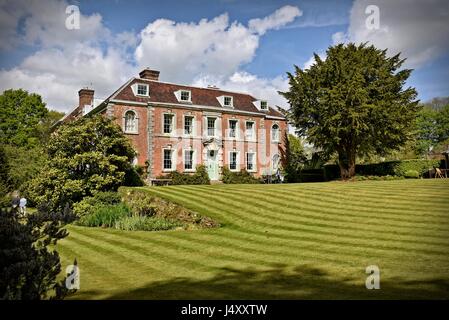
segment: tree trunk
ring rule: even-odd
[[[351,178],[355,175],[355,167],[356,163],[355,158],[355,153],[345,152],[341,152],[343,153],[339,153],[339,163],[341,178],[343,180],[347,180]]]

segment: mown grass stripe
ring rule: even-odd
[[[326,243],[332,243],[324,237],[327,235],[335,235],[334,233],[326,231],[307,228],[307,226],[293,228],[289,227],[283,228],[283,233],[292,232],[297,233],[301,232],[308,233],[308,240],[325,242]],[[390,239],[381,239],[378,237],[371,237],[368,239],[362,238],[349,234],[338,234],[339,239],[338,244],[344,245],[351,244],[368,249],[373,249],[373,245],[366,243],[370,243],[374,240],[384,240],[388,241]],[[252,227],[263,225],[264,228],[273,230],[270,234],[276,233],[279,229],[271,227],[271,225],[267,223],[257,222],[253,221]],[[378,250],[403,249],[405,247],[391,246],[378,245],[374,247]],[[444,253],[443,251],[423,249],[419,248],[418,250],[424,254],[430,254],[428,255]],[[193,195],[188,197],[184,192],[179,195],[184,198],[184,201],[189,198],[194,200],[199,198]],[[227,214],[234,215],[233,211],[230,211],[222,209],[222,211],[226,211]],[[305,239],[305,236],[296,236],[296,239]],[[215,207],[215,205],[208,204],[209,207]],[[406,241],[402,241],[403,245],[408,243]],[[177,193],[177,190],[170,193],[172,194]],[[214,203],[220,202],[221,201],[215,200]],[[402,240],[396,240],[397,242]]]
[[[349,241],[350,239],[360,241],[364,241],[365,239],[355,236],[350,232],[339,232],[338,234],[332,231],[324,230],[320,227],[303,225],[299,226],[285,226],[282,229],[280,223],[275,223],[271,221],[265,222],[270,219],[259,218],[261,216],[250,215],[252,216],[247,215],[247,220],[260,227],[260,226],[277,231],[281,229],[285,232],[312,232],[316,235],[337,235],[344,238]],[[171,194],[177,194],[181,197],[200,200],[202,198],[193,193],[186,196],[187,192],[184,190],[184,192],[172,191]],[[369,237],[369,241],[374,240],[384,241],[389,240],[389,238],[381,237],[372,232],[366,231],[365,232],[373,235]],[[245,209],[245,207],[236,204],[233,206],[236,211],[242,209],[250,213],[254,213],[253,209]],[[214,199],[214,203],[222,204],[226,205],[226,201],[220,199],[216,197],[208,196]],[[405,240],[401,239],[396,236],[396,242],[402,242],[402,244],[406,244],[409,242],[414,242],[411,240]],[[436,250],[423,250],[421,252],[430,254],[433,252],[438,254],[440,252]],[[233,211],[227,211],[227,213],[232,215]],[[209,204],[209,206],[216,207],[216,205]],[[423,241],[415,241],[416,243],[420,243]]]

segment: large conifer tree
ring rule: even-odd
[[[417,94],[414,88],[403,88],[412,71],[408,69],[399,70],[405,59],[401,59],[399,54],[388,58],[387,52],[365,44],[358,45],[351,43],[346,45],[341,44],[328,48],[325,61],[315,54],[316,63],[304,71],[295,65],[295,74],[288,73],[290,89],[286,92],[279,92],[291,103],[287,114],[290,120],[309,141],[326,155],[337,154],[342,178],[347,179],[355,174],[356,157],[371,154],[383,155],[402,146],[410,137],[419,106],[416,100]]]

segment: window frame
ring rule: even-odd
[[[183,152],[183,167],[185,172],[195,172],[196,170],[196,151],[193,149],[184,149]],[[186,168],[186,155],[187,153],[191,153],[191,158],[192,168]]]
[[[252,120],[246,120],[245,123],[245,140],[250,141],[256,141],[256,132],[255,128],[256,126],[256,122]],[[248,131],[247,126],[248,123],[252,123],[252,136],[250,137],[248,137],[247,132]]]
[[[228,133],[227,137],[231,139],[238,139],[239,137],[239,120],[237,119],[228,119]],[[232,138],[231,133],[231,122],[235,122],[236,123],[235,130],[235,134]]]
[[[138,115],[136,111],[132,109],[129,109],[125,111],[123,115],[123,132],[127,134],[138,134],[139,130],[139,120]],[[127,121],[126,117],[128,113],[129,114],[132,113],[134,114],[134,119],[135,125],[134,123],[135,130],[133,131],[131,130],[127,130]]]
[[[183,117],[183,135],[187,137],[191,137],[195,135],[195,116],[193,115],[185,114]],[[186,133],[186,118],[190,118],[192,119],[191,124],[191,133]]]
[[[179,92],[179,100],[182,102],[191,102],[191,92],[192,91],[188,90],[181,89]],[[186,100],[181,97],[183,97],[183,93],[188,93],[188,99]]]
[[[279,143],[280,141],[280,128],[279,124],[275,123],[271,126],[271,142],[275,143]],[[277,126],[277,137],[275,140],[273,137],[274,131],[275,133],[274,127]]]
[[[271,169],[274,174],[280,169],[281,162],[281,158],[279,154],[277,153],[271,156]],[[274,168],[275,161],[274,160],[276,156],[277,168]],[[277,171],[275,172],[273,171]]]
[[[264,111],[268,110],[268,102],[265,100],[261,100],[260,103],[260,109]],[[265,104],[265,107],[263,107],[263,104]]]
[[[257,160],[256,152],[250,151],[245,153],[245,167],[248,172],[257,172]],[[253,167],[252,169],[248,169],[248,155],[252,155],[252,163]]]
[[[136,83],[135,91],[135,95],[138,96],[148,97],[149,95],[149,85],[144,83]],[[140,94],[139,91],[139,86],[144,86],[146,89],[146,94]]]
[[[228,162],[228,166],[229,170],[233,172],[237,172],[240,171],[239,168],[240,163],[239,158],[239,151],[229,151],[228,153],[228,157],[229,161]],[[236,154],[235,165],[235,169],[232,169],[231,166],[231,158],[232,160],[231,154]]]
[[[218,117],[212,116],[206,116],[206,136],[209,137],[216,137],[217,135],[217,125]],[[210,135],[209,132],[209,119],[214,119],[214,126],[213,131],[214,129],[213,135]]]
[[[162,118],[162,133],[165,135],[173,135],[176,130],[176,115],[173,113],[168,112],[164,112]],[[171,126],[171,131],[169,132],[165,132],[165,117],[167,116],[171,116],[172,121]]]
[[[175,149],[171,148],[163,148],[162,155],[162,171],[165,172],[170,172],[176,170],[175,151]],[[165,168],[165,153],[166,151],[170,151],[170,154],[171,168]]]
[[[223,107],[231,107],[232,109],[233,105],[233,96],[223,96]],[[226,99],[230,99],[230,103],[228,104],[226,104]]]

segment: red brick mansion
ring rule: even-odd
[[[137,153],[135,164],[146,166],[149,180],[174,170],[181,172],[194,172],[197,165],[205,164],[211,180],[219,180],[222,167],[226,166],[232,171],[239,171],[245,169],[256,176],[274,174],[279,167],[284,135],[287,129],[287,122],[283,115],[269,106],[264,97],[255,98],[248,94],[221,90],[215,87],[202,88],[163,82],[159,81],[159,71],[146,69],[139,73],[139,78],[132,78],[99,104],[94,105],[94,90],[82,88],[79,92],[79,105],[62,120],[65,121],[89,114],[98,113],[114,118],[131,141]]]

